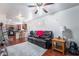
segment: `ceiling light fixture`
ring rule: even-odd
[[[18,19],[23,19],[24,18],[20,12],[17,17],[16,15],[17,20]]]
[[[48,13],[48,11],[43,7],[45,6],[55,4],[53,3],[37,3],[34,5],[28,5],[28,7],[36,7],[36,11],[33,13],[37,14],[39,10],[39,8],[40,10],[42,6],[42,10],[46,13]]]

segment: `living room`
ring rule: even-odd
[[[75,56],[79,55],[79,38],[78,34],[79,36],[78,30],[79,28],[78,23],[79,25],[78,21],[79,17],[78,15],[79,15],[78,11],[79,13],[79,3],[9,3],[11,4],[7,3],[4,3],[0,4],[0,28],[1,32],[0,37],[1,37],[0,42],[1,40],[0,45],[0,55],[3,56],[72,56],[77,55]]]

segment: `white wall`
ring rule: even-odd
[[[57,13],[53,15],[49,15],[45,17],[42,18],[46,20],[45,22],[47,26],[47,28],[48,28],[54,32],[54,35],[55,37],[60,35],[61,36],[62,36],[61,32],[64,25],[65,26],[70,29],[73,33],[73,37],[74,37],[72,40],[77,42],[79,45],[79,6],[78,6],[71,8]]]
[[[28,28],[29,26],[28,30],[36,30],[41,29],[48,30],[52,30],[54,32],[54,36],[57,37],[58,36],[62,36],[62,34],[61,33],[63,32],[61,32],[63,27],[64,26],[65,26],[70,29],[71,29],[71,30],[73,33],[74,38],[71,40],[77,41],[75,42],[79,43],[79,6],[77,6],[75,7],[61,11],[54,14],[45,16],[45,17],[40,18],[40,20],[43,19],[45,25],[46,26],[42,25],[44,27],[40,28],[37,24],[38,21],[39,23],[38,19],[34,20],[35,21],[28,22]]]
[[[6,18],[5,14],[0,14],[0,22],[1,22],[5,23],[6,19]]]
[[[46,30],[47,28],[44,20],[40,18],[41,19],[30,20],[32,21],[27,22],[27,26],[29,31],[34,30],[34,31],[37,30]]]

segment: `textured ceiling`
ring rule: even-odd
[[[34,11],[36,10],[35,6],[34,8],[30,8],[26,6],[32,4],[30,5],[35,5],[32,3],[8,3],[10,4],[6,3],[0,3],[0,15],[4,15],[2,14],[6,15],[6,18],[9,19],[15,18],[19,13],[22,14],[23,17],[28,18],[29,17],[31,19],[30,17],[32,16],[33,17],[38,17],[39,15],[38,14],[36,15],[35,16]],[[52,14],[62,10],[67,9],[72,7],[77,6],[79,5],[78,3],[55,3],[55,4],[43,7],[47,10],[48,10],[49,14],[52,13]],[[44,11],[43,14],[44,15],[45,15]],[[40,11],[39,13],[41,13]]]

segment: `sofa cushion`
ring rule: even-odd
[[[45,32],[43,36],[43,37],[48,38],[50,38],[52,36],[52,32],[50,31],[45,31]]]
[[[37,38],[38,37],[36,33],[36,31],[30,31],[30,36],[32,37],[36,37]]]
[[[37,31],[36,33],[38,37],[42,37],[44,35],[44,31]]]

